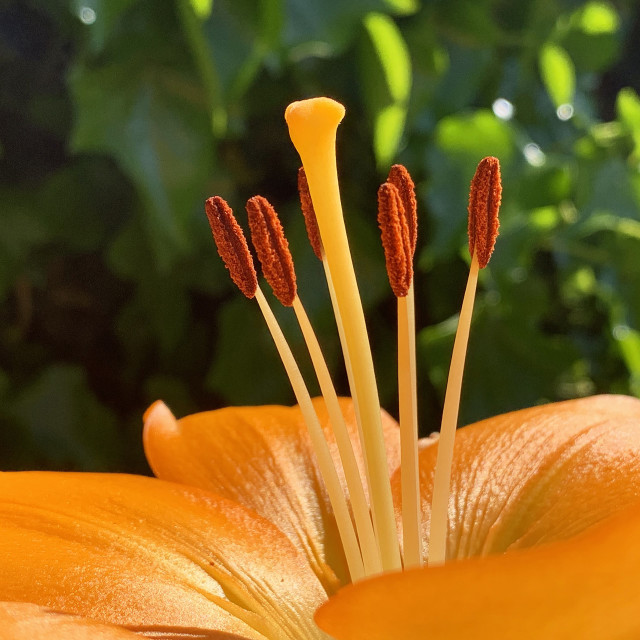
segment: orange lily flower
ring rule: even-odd
[[[445,638],[640,638],[640,592],[634,583],[640,563],[640,401],[620,396],[597,397],[541,406],[492,418],[458,430],[454,449],[443,426],[441,439],[407,442],[416,426],[410,379],[400,372],[401,417],[399,425],[379,408],[362,342],[343,238],[334,214],[340,198],[327,176],[335,165],[331,140],[342,114],[334,102],[322,100],[294,104],[287,113],[293,141],[303,158],[311,198],[319,220],[318,252],[327,270],[355,400],[337,400],[323,388],[324,397],[311,402],[247,261],[229,209],[219,198],[207,203],[217,241],[234,279],[246,295],[257,298],[296,389],[300,406],[227,408],[177,419],[158,401],[145,413],[144,446],[156,478],[120,475],[30,472],[0,474],[0,619],[4,638],[128,638],[135,632],[151,638],[211,638],[235,640],[313,640],[330,635],[338,640]],[[398,291],[399,355],[411,370],[412,268],[415,235],[402,181],[391,179],[381,191],[383,235],[393,289]],[[275,277],[277,294],[304,319],[275,213],[261,200],[253,199],[250,217],[268,280]],[[471,292],[477,272],[489,259],[495,238],[499,197],[497,160],[481,163],[472,194],[475,228],[471,234]],[[434,530],[443,538],[443,552],[436,551]],[[468,295],[460,315],[471,319]],[[365,521],[358,506],[359,491],[365,500]],[[334,412],[336,405],[346,432],[341,432]],[[461,356],[454,348],[452,377]]]
[[[335,593],[345,582],[345,566],[329,505],[299,409],[282,407],[228,408],[174,420],[164,405],[156,404],[147,417],[144,443],[156,474],[184,484],[134,476],[36,472],[0,474],[0,600],[25,602],[91,619],[82,621],[33,609],[0,608],[0,621],[14,614],[29,634],[3,624],[7,638],[55,637],[57,625],[64,625],[57,637],[101,637],[91,626],[87,636],[79,635],[94,621],[122,626],[150,637],[261,638],[320,638],[311,617],[328,596],[333,596],[317,615],[317,622],[336,639],[433,637],[614,638],[635,637],[640,627],[640,598],[635,582],[640,563],[640,508],[634,507],[640,494],[640,401],[610,395],[554,404],[502,415],[459,430],[454,461],[448,542],[449,558],[483,557],[369,578]],[[437,444],[425,439],[420,455],[423,508],[426,514]],[[385,416],[387,440],[397,449],[398,428]],[[350,426],[356,427],[351,403],[343,403]],[[82,627],[75,636],[65,635],[75,625]],[[395,473],[394,492],[399,490],[399,473]]]

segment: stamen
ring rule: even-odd
[[[398,190],[393,184],[383,183],[378,190],[378,221],[381,233],[387,271],[391,287],[396,297],[401,298],[407,295],[413,276],[412,253],[408,226],[403,204]]]
[[[264,276],[273,290],[274,294],[283,305],[291,307],[297,294],[296,279],[291,253],[279,219],[272,205],[263,196],[255,196],[246,202],[246,207],[251,234],[252,242],[256,250]]]
[[[214,197],[206,201],[205,208],[219,252],[231,274],[232,278],[238,269],[237,264],[244,265],[244,269],[237,271],[241,274],[248,272],[245,266],[250,265],[255,283],[250,297],[255,297],[262,312],[288,376],[309,433],[316,458],[333,508],[351,579],[355,581],[364,578],[365,572],[361,552],[344,493],[331,454],[308,391],[294,357],[281,329],[263,293],[257,285],[257,277],[244,235],[233,214],[232,210],[222,198]],[[279,221],[273,211],[273,217],[284,239]],[[248,295],[235,278],[234,282]],[[244,287],[246,283],[243,278],[238,278]],[[259,205],[260,212],[263,207]]]
[[[404,213],[408,229],[411,249],[411,260],[415,253],[417,241],[417,203],[415,193],[415,185],[407,169],[403,165],[397,164],[391,167],[388,175],[387,182],[393,184],[398,190],[404,209]]]
[[[291,138],[301,157],[308,181],[337,304],[337,314],[341,316],[344,339],[343,349],[347,355],[353,383],[352,394],[356,403],[367,473],[375,531],[381,551],[383,568],[389,570],[402,568],[394,519],[393,506],[381,420],[379,399],[364,316],[348,245],[338,187],[335,146],[337,128],[344,115],[344,106],[325,97],[292,103],[287,109],[285,115]]]
[[[311,358],[326,406],[340,456],[350,497],[366,575],[373,575],[382,571],[381,561],[368,506],[350,436],[346,426],[337,395],[318,341],[299,297],[295,297],[293,306]]]
[[[294,357],[281,329],[261,289],[257,287],[256,292],[257,300],[289,378],[309,433],[316,458],[333,508],[349,571],[352,581],[356,581],[366,577],[361,553],[346,500],[331,454],[308,391]]]
[[[230,207],[222,198],[216,196],[208,199],[205,204],[205,210],[219,254],[223,260],[233,281],[247,298],[254,298],[257,287],[257,276],[244,234],[237,222]]]
[[[480,262],[485,266],[490,258],[498,231],[498,209],[501,197],[501,189],[499,163],[496,158],[485,158],[479,165],[471,184],[469,204],[469,231],[470,247],[473,251],[469,275],[458,323],[444,403],[433,489],[428,561],[430,565],[445,563],[451,470],[461,391],[463,373]]]
[[[501,179],[499,161],[494,157],[486,157],[479,163],[471,184],[468,212],[469,212],[468,224],[469,246],[470,256],[477,254],[480,268],[484,268],[488,263],[494,248],[495,242],[498,235],[499,224],[498,213],[501,201]]]
[[[422,565],[421,523],[417,442],[418,436],[414,298],[413,281],[413,264],[417,235],[417,206],[413,182],[407,170],[402,165],[393,165],[389,175],[389,181],[381,186],[378,192],[378,217],[389,280],[393,291],[397,298],[398,312],[398,384],[401,449],[401,479],[404,565],[407,568]]]
[[[315,255],[319,260],[323,259],[324,252],[317,221],[309,189],[304,167],[300,167],[298,173],[298,188],[301,205],[301,209],[305,219],[305,224],[309,240]]]
[[[252,240],[262,266],[265,276],[281,303],[293,307],[305,340],[327,408],[341,459],[352,504],[355,522],[361,549],[365,573],[369,575],[381,572],[381,564],[368,507],[353,448],[332,380],[317,339],[301,301],[296,293],[294,265],[283,229],[277,214],[265,198],[257,196],[247,202]]]

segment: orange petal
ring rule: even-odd
[[[494,417],[460,429],[456,437],[449,508],[448,558],[462,558],[520,548],[571,537],[634,502],[640,495],[640,401],[624,396],[598,396],[536,407]],[[437,449],[436,444],[420,451],[420,470],[423,516],[423,540],[428,541],[432,481]],[[394,477],[394,493],[399,494],[399,477]]]
[[[250,639],[315,638],[318,633],[311,619],[313,611],[327,597],[305,561],[277,528],[247,509],[224,498],[200,490],[137,476],[32,472],[0,474],[0,600],[29,602],[108,623],[124,625],[151,635],[165,630],[176,635],[214,630]]]
[[[297,407],[270,406],[229,408],[192,415],[177,421],[163,403],[155,403],[145,414],[144,444],[147,458],[155,474],[160,478],[207,489],[245,505],[277,525],[303,553],[321,581],[330,592],[346,579],[346,567],[334,520],[301,413]],[[384,434],[389,454],[389,469],[395,469],[399,462],[399,437],[397,424],[383,411]],[[317,398],[314,403],[335,459],[338,455],[323,400]],[[345,399],[340,402],[353,441],[357,441],[357,429],[352,401]],[[355,448],[364,482],[364,466],[360,449]]]
[[[61,638],[69,640],[140,640],[140,636],[122,628],[109,625],[105,625],[83,618],[53,612],[30,603],[0,602],[0,629],[2,629],[2,637],[8,640],[51,640],[55,638]]]
[[[395,638],[406,640],[502,640],[620,640],[640,637],[640,590],[637,585],[640,569],[640,507],[636,506],[572,539],[523,551],[453,562],[440,567],[419,569],[381,576],[345,587],[316,613],[316,622],[337,640],[388,640]]]

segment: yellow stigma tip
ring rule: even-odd
[[[345,115],[345,109],[343,105],[336,101],[326,97],[318,97],[291,103],[285,111],[285,119],[289,128],[291,138],[298,151],[310,145],[315,145],[319,137],[335,131]]]

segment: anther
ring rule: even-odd
[[[394,185],[387,182],[380,186],[378,193],[378,221],[381,232],[382,242],[385,254],[385,261],[390,284],[395,295],[399,298],[407,296],[413,277],[412,250],[409,230],[401,196],[398,190]]]
[[[493,251],[499,228],[498,212],[501,200],[501,181],[499,161],[494,157],[486,157],[479,164],[471,183],[468,212],[469,216],[468,220],[469,250],[472,257],[476,253],[479,267],[483,268],[487,265]]]
[[[230,207],[222,198],[216,196],[208,199],[205,204],[205,210],[219,254],[223,260],[233,281],[247,298],[254,298],[257,287],[257,277],[252,258],[243,232],[236,220]]]
[[[298,173],[298,188],[302,212],[304,216],[306,228],[309,240],[315,255],[321,261],[323,257],[323,248],[315,212],[305,172],[304,167],[300,167]]]
[[[407,169],[403,165],[397,164],[391,167],[388,176],[387,181],[395,186],[398,190],[404,209],[404,213],[408,228],[411,250],[411,260],[415,252],[417,241],[417,204],[415,192],[415,185]]]
[[[297,294],[296,279],[292,258],[283,229],[276,212],[271,204],[263,196],[255,196],[246,203],[252,242],[256,250],[264,276],[273,290],[274,294],[283,305],[291,306]]]

